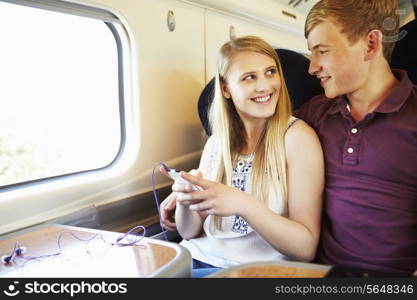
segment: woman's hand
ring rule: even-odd
[[[169,196],[162,201],[160,205],[160,222],[161,226],[170,231],[174,231],[177,230],[176,224],[174,218],[175,211],[177,203],[177,192],[172,192]],[[172,187],[174,191],[174,185],[176,191],[185,192],[189,192],[195,190],[191,184],[187,185],[176,184],[174,183]],[[198,177],[202,178],[202,173],[197,170],[191,170],[190,173]],[[167,173],[166,169],[161,166],[159,170],[165,176],[169,177],[168,173]]]
[[[177,201],[184,205],[189,205],[190,210],[202,212],[209,214],[221,216],[243,215],[253,201],[252,197],[246,193],[220,183],[206,180],[199,176],[194,176],[185,172],[181,172],[181,177],[188,181],[192,185],[196,186],[200,189],[196,191],[190,191],[185,188],[186,186],[173,184],[173,191],[177,193]]]
[[[172,190],[175,192],[177,192],[186,193],[195,191],[195,190],[199,188],[190,183],[188,184],[180,184],[175,182],[172,186]],[[200,178],[203,179],[203,175],[201,171],[194,169],[188,173],[189,174]],[[183,172],[183,173],[187,174],[187,173]]]
[[[176,205],[177,200],[176,193],[172,192],[167,198],[166,197],[160,205],[160,225],[169,231],[174,231],[177,229],[175,223],[174,216]]]

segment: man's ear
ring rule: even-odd
[[[381,31],[376,29],[374,29],[369,32],[366,37],[366,44],[367,42],[366,48],[365,59],[366,61],[370,60],[374,58],[378,52],[382,52],[382,43],[383,35]]]

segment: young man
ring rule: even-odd
[[[406,276],[412,274],[417,268],[417,87],[412,84],[404,71],[390,69],[389,60],[398,35],[397,0],[322,0],[313,7],[306,20],[305,33],[311,54],[309,73],[319,78],[326,93],[307,102],[296,114],[316,130],[323,147],[326,165],[325,209],[318,261],[325,264],[348,266]]]

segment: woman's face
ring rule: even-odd
[[[226,81],[222,86],[223,96],[233,102],[240,117],[244,123],[249,122],[254,122],[265,121],[274,114],[278,101],[281,84],[277,66],[274,59],[263,54],[247,51],[242,51],[237,54],[230,63]]]

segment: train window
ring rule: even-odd
[[[26,6],[24,1],[18,1],[19,5],[0,1],[0,23],[2,43],[0,54],[0,188],[58,176],[72,174],[106,167],[115,160],[123,143],[123,99],[119,44],[117,35],[108,21],[103,21],[96,13],[94,17],[87,16],[95,13],[86,11],[85,15],[66,13],[59,9],[45,9],[41,7]],[[50,4],[54,1],[43,1]]]

